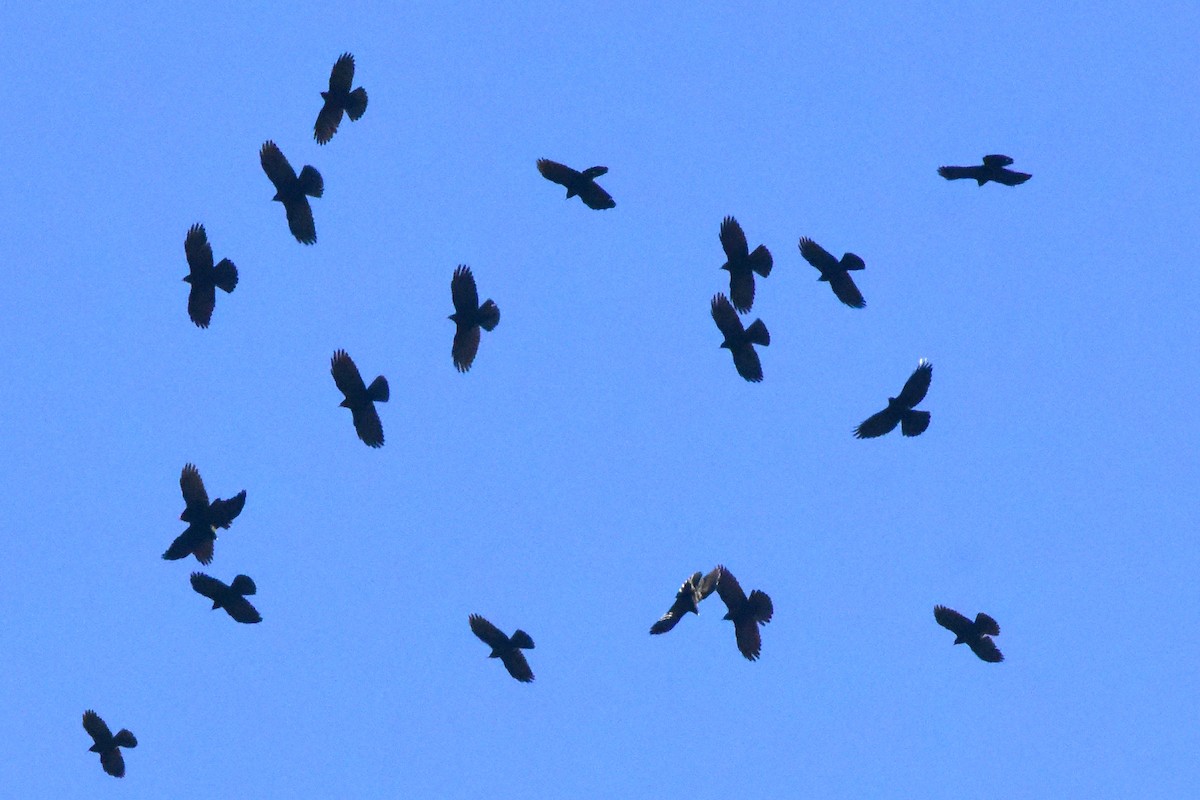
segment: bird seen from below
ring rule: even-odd
[[[746,237],[735,217],[727,216],[723,219],[720,229],[719,237],[726,256],[726,261],[720,268],[729,271],[730,287],[730,299],[738,313],[747,313],[752,309],[755,293],[754,272],[765,278],[769,275],[773,266],[773,259],[765,245],[759,245],[753,252],[749,251]]]
[[[360,87],[351,91],[355,67],[354,56],[345,52],[337,61],[331,70],[328,90],[320,93],[325,102],[318,115],[314,128],[314,139],[321,145],[328,143],[336,132],[345,112],[352,122],[358,120],[366,110],[368,99],[365,89]]]
[[[956,637],[953,645],[966,643],[981,660],[991,663],[1003,662],[1004,658],[991,637],[999,635],[1000,629],[997,622],[990,616],[980,611],[973,622],[958,612],[945,606],[937,605],[934,609],[935,619],[940,625],[954,633]]]
[[[389,398],[389,389],[387,381],[381,374],[372,381],[369,387],[365,385],[355,364],[344,350],[339,350],[332,356],[331,371],[337,387],[344,396],[344,400],[338,406],[350,409],[354,426],[359,438],[370,447],[377,448],[384,446],[384,437],[381,421],[374,404],[378,402],[387,402]]]
[[[595,183],[595,179],[607,173],[608,168],[603,166],[594,166],[580,172],[559,163],[546,159],[538,159],[537,164],[538,171],[547,179],[567,188],[566,199],[578,195],[585,204],[593,209],[600,210],[613,208],[616,202],[602,187]]]
[[[913,410],[924,398],[931,383],[932,365],[926,359],[920,359],[918,366],[907,380],[898,396],[889,398],[887,408],[871,416],[854,429],[854,436],[859,439],[879,437],[890,432],[900,423],[903,436],[908,437],[918,436],[928,428],[931,416],[930,412]]]
[[[240,623],[250,624],[262,622],[262,618],[254,606],[245,597],[256,594],[256,587],[252,579],[242,574],[237,575],[229,586],[224,583],[203,573],[195,572],[190,575],[191,585],[196,592],[213,601],[212,609],[224,608],[230,617]]]
[[[521,682],[533,682],[534,676],[521,649],[534,649],[534,644],[530,636],[522,630],[517,629],[510,638],[479,614],[472,614],[469,618],[470,628],[475,635],[492,648],[489,658],[499,658],[511,676]]]
[[[215,289],[220,288],[227,293],[232,293],[238,282],[238,273],[234,263],[227,258],[223,259],[214,267],[212,249],[207,239],[205,227],[197,222],[188,230],[185,240],[185,253],[190,273],[182,279],[190,285],[188,301],[188,315],[195,325],[201,328],[208,328],[215,305]]]
[[[837,299],[848,306],[854,308],[863,308],[867,304],[848,271],[865,269],[865,263],[862,258],[853,253],[845,252],[840,261],[836,259],[826,250],[809,238],[803,236],[799,241],[799,248],[805,260],[820,271],[819,281],[828,281]]]
[[[266,141],[260,151],[260,159],[263,170],[276,188],[276,193],[272,200],[280,202],[284,205],[290,231],[299,242],[310,245],[316,243],[317,237],[311,208],[308,201],[309,196],[319,199],[323,194],[323,180],[319,172],[310,165],[304,166],[299,177],[273,141]]]
[[[216,499],[210,503],[201,477],[195,465],[189,463],[183,468],[180,479],[180,486],[186,506],[179,519],[188,523],[188,528],[174,540],[162,558],[168,560],[179,560],[191,554],[202,564],[207,565],[212,561],[217,528],[229,529],[232,521],[243,511],[247,492],[243,490],[228,500]]]
[[[674,602],[665,614],[650,627],[650,634],[662,634],[671,630],[686,613],[698,614],[698,604],[712,593],[716,587],[719,571],[714,570],[706,575],[697,571],[684,582],[677,593]]]
[[[754,345],[766,346],[770,344],[769,332],[761,319],[756,319],[748,328],[744,328],[736,311],[724,294],[719,293],[711,300],[711,310],[712,316],[724,338],[720,346],[730,350],[737,372],[746,380],[752,382],[762,382],[763,374],[760,360]]]
[[[456,323],[456,329],[452,345],[452,359],[457,371],[464,373],[470,369],[480,344],[480,329],[491,331],[496,327],[500,319],[500,313],[496,304],[489,298],[480,306],[474,276],[467,265],[459,265],[454,272],[451,283],[452,301],[456,311],[448,318]]]
[[[88,750],[99,754],[102,767],[109,775],[120,778],[125,775],[125,764],[120,748],[137,748],[137,741],[133,733],[126,729],[122,729],[114,736],[105,722],[92,710],[86,710],[83,715],[82,722],[85,730],[95,742]]]
[[[773,613],[773,605],[769,595],[759,590],[753,590],[748,598],[734,576],[724,566],[718,566],[717,571],[716,590],[727,607],[728,612],[723,619],[732,621],[735,627],[736,642],[739,650],[746,659],[753,661],[759,658],[761,650],[761,639],[759,626],[767,624],[771,620]]]
[[[1032,178],[1031,174],[1010,170],[1006,168],[1013,163],[1013,159],[1005,155],[994,154],[984,156],[982,165],[966,167],[958,166],[940,166],[937,173],[947,180],[972,179],[976,180],[978,186],[982,186],[990,180],[1007,186],[1017,186]]]

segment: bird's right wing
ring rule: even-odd
[[[344,350],[336,350],[331,361],[331,373],[337,387],[347,398],[360,396],[365,393],[366,387],[354,362]]]
[[[278,147],[273,141],[269,140],[262,145],[260,152],[260,162],[265,173],[279,191],[291,185],[297,180],[296,173]]]
[[[197,327],[205,328],[209,326],[215,306],[215,285],[211,283],[205,283],[198,285],[193,283],[189,291],[188,304],[188,311],[189,317]]]
[[[969,179],[979,180],[981,168],[977,167],[945,166],[940,166],[937,171],[939,175],[948,180]]]
[[[972,625],[969,619],[958,612],[945,606],[937,605],[934,609],[935,620],[943,627],[953,632],[957,637],[964,638],[969,636],[972,632]]]
[[[225,609],[229,616],[239,623],[248,624],[258,623],[262,621],[262,617],[256,609],[246,598],[239,595],[234,595],[225,605]]]
[[[743,230],[735,218],[731,216],[726,216],[721,223],[719,237],[728,261],[743,261],[748,258],[749,252],[747,240]]]
[[[125,772],[125,766],[122,754],[119,748],[114,746],[111,750],[106,750],[100,754],[101,763],[105,772],[112,776],[119,778],[124,776]]]
[[[210,520],[213,526],[228,529],[231,523],[241,512],[244,507],[247,492],[243,490],[232,498],[214,500],[210,507]]]
[[[735,308],[741,313],[748,313],[752,308],[755,296],[755,280],[752,271],[748,269],[742,270],[730,270],[730,297]]]
[[[736,370],[739,375],[749,382],[757,383],[763,381],[763,373],[760,358],[755,348],[749,343],[745,343],[731,350]]]
[[[1002,662],[1005,659],[993,640],[988,636],[982,636],[975,639],[968,640],[968,644],[974,653],[985,662],[994,663]]]
[[[711,299],[711,314],[718,328],[726,338],[737,337],[745,331],[736,311],[723,293],[718,293]]]
[[[466,265],[459,265],[455,270],[451,281],[452,300],[456,314],[475,314],[479,308],[479,302],[476,284],[471,269]]]
[[[758,623],[753,619],[746,619],[735,623],[735,634],[738,648],[745,658],[752,661],[757,660],[761,651],[761,636]]]
[[[747,601],[746,595],[737,580],[732,573],[722,566],[717,567],[718,576],[715,589],[729,610],[733,612],[741,608]]]
[[[310,205],[306,196],[302,196],[288,200],[284,204],[290,232],[300,243],[310,245],[316,243],[317,239],[315,228],[315,223]]]
[[[917,367],[908,379],[896,399],[909,409],[923,401],[931,382],[932,364],[925,359],[921,359]]]
[[[349,53],[344,53],[339,58],[331,70],[329,85],[329,92],[349,92],[353,81],[355,67],[354,56]]]
[[[859,439],[874,438],[884,435],[893,430],[900,421],[900,415],[894,412],[889,408],[879,412],[869,417],[854,429],[854,436]]]
[[[357,434],[362,441],[369,446],[375,448],[382,447],[384,443],[384,435],[380,418],[373,402],[368,401],[363,405],[352,408],[353,423]]]
[[[82,723],[85,730],[93,739],[97,743],[108,741],[112,736],[110,729],[102,719],[92,710],[88,710],[83,713]]]
[[[548,180],[564,186],[568,186],[581,175],[575,170],[557,162],[552,161],[548,159],[539,159],[537,162],[537,167],[542,176]]]
[[[866,304],[863,296],[848,272],[838,272],[830,278],[830,285],[837,298],[846,305],[853,308],[863,308]]]
[[[1031,178],[1031,174],[1005,169],[1000,171],[991,179],[995,181],[1008,186],[1014,186],[1022,184]]]
[[[209,507],[209,500],[202,480],[197,468],[194,464],[188,463],[182,470],[180,480],[181,491],[188,510],[194,509],[207,511]]]
[[[590,181],[582,186],[578,194],[582,201],[590,208],[596,210],[600,210],[609,209],[615,207],[615,202],[609,193],[604,189],[593,181]]]
[[[213,267],[213,255],[211,246],[207,240],[205,228],[202,224],[196,223],[188,230],[185,240],[185,254],[192,275],[202,274]]]
[[[509,642],[508,637],[486,619],[476,613],[469,616],[470,629],[480,639],[494,649],[506,646]]]
[[[502,662],[511,676],[521,682],[531,682],[535,679],[533,673],[523,653],[518,649],[514,649],[501,657]]]
[[[457,327],[452,344],[452,360],[457,370],[464,373],[469,370],[476,356],[480,342],[481,334],[479,325],[472,325],[468,327],[462,326]]]
[[[190,575],[190,582],[195,592],[215,601],[221,599],[228,593],[228,587],[221,581],[203,573],[195,572]]]
[[[802,237],[799,241],[799,246],[801,253],[805,260],[824,274],[839,270],[839,262],[827,251],[814,241],[806,237]]]

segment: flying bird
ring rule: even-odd
[[[448,318],[456,323],[456,329],[452,346],[452,358],[457,371],[465,373],[470,369],[477,352],[480,341],[480,328],[490,331],[496,327],[500,319],[499,309],[490,298],[480,305],[476,285],[470,267],[459,264],[453,275],[451,284],[452,300],[456,311]]]
[[[534,680],[534,676],[521,649],[534,649],[534,644],[530,636],[522,630],[516,630],[511,638],[506,635],[480,615],[472,614],[469,618],[471,630],[480,639],[493,649],[488,658],[500,658],[510,675],[520,682],[530,682]]]
[[[595,210],[614,208],[615,202],[609,194],[593,180],[607,173],[608,168],[603,166],[594,166],[580,172],[559,163],[546,159],[538,159],[537,164],[539,172],[547,179],[567,188],[566,199],[578,195],[585,204]]]
[[[898,396],[889,398],[887,408],[871,416],[854,429],[854,436],[861,439],[878,437],[890,432],[900,423],[903,436],[909,437],[918,436],[926,430],[930,422],[930,412],[913,410],[924,398],[931,383],[932,365],[927,360],[921,359],[917,367],[908,379]]]
[[[317,240],[312,211],[307,196],[318,198],[323,195],[323,180],[319,172],[310,165],[305,165],[298,177],[285,157],[273,141],[266,141],[260,151],[260,160],[264,171],[276,188],[276,193],[272,200],[281,202],[285,207],[289,228],[294,237],[303,244],[314,244]]]
[[[716,587],[718,576],[718,570],[714,570],[707,575],[697,571],[683,583],[676,595],[674,602],[665,614],[650,627],[650,634],[662,634],[671,630],[687,612],[698,614],[698,604],[712,593]]]
[[[125,775],[125,766],[123,756],[119,748],[134,748],[138,745],[135,736],[128,729],[122,729],[114,736],[105,722],[92,710],[86,710],[83,715],[82,723],[85,730],[95,742],[88,751],[98,753],[104,771],[112,776],[120,778]]]
[[[207,239],[205,227],[198,223],[190,228],[185,239],[185,253],[190,273],[182,279],[191,285],[188,300],[188,315],[199,328],[208,328],[215,305],[215,289],[219,287],[227,293],[232,293],[238,282],[238,273],[234,263],[227,258],[223,259],[214,267],[212,249]]]
[[[1021,184],[1030,179],[1033,175],[1012,170],[1005,168],[1013,163],[1013,159],[1005,155],[995,154],[984,156],[982,165],[969,167],[955,166],[940,166],[937,173],[948,180],[973,179],[977,181],[978,186],[982,186],[989,180],[1009,186],[1015,186]]]
[[[189,463],[183,468],[180,479],[180,485],[185,504],[180,520],[188,523],[187,529],[176,538],[161,558],[168,560],[179,560],[192,553],[201,564],[207,565],[212,561],[217,528],[229,529],[232,522],[242,511],[246,498],[245,489],[228,500],[216,499],[210,503],[201,477],[195,465]]]
[[[331,71],[328,91],[320,93],[325,102],[319,113],[314,128],[314,137],[319,144],[323,145],[330,141],[336,132],[345,112],[352,122],[358,120],[366,110],[368,100],[366,90],[361,87],[351,91],[355,67],[353,54],[345,53],[337,60]]]
[[[865,263],[862,258],[853,253],[845,252],[840,261],[812,240],[803,236],[799,241],[800,251],[805,260],[820,271],[819,281],[827,281],[838,299],[846,305],[855,308],[863,308],[867,304],[848,271],[865,269]]]
[[[733,575],[724,566],[718,566],[717,573],[716,590],[728,609],[728,613],[722,618],[734,622],[736,639],[738,648],[745,658],[752,661],[758,659],[761,651],[761,639],[759,626],[767,624],[771,620],[773,613],[773,605],[768,595],[759,590],[753,590],[748,598]]]
[[[748,248],[747,239],[740,225],[734,217],[726,216],[721,224],[719,237],[727,259],[721,268],[730,272],[730,299],[739,313],[745,313],[751,310],[755,294],[754,272],[765,278],[769,275],[773,266],[773,259],[765,245],[760,245],[751,253]]]
[[[189,578],[194,591],[214,601],[211,609],[224,608],[231,618],[240,623],[251,624],[263,621],[259,613],[245,597],[256,593],[256,587],[252,579],[242,574],[237,575],[229,586],[224,583],[203,573],[193,572]]]
[[[934,609],[935,619],[941,626],[956,634],[955,645],[965,643],[983,661],[993,663],[1003,662],[1004,658],[991,637],[999,635],[1000,629],[997,622],[990,616],[981,612],[977,614],[974,622],[953,609],[938,605]]]
[[[761,363],[753,344],[765,346],[770,344],[769,332],[761,319],[756,319],[748,328],[744,328],[736,311],[724,294],[719,293],[711,300],[711,310],[712,316],[724,338],[720,347],[730,349],[737,373],[749,382],[758,382],[763,379]]]
[[[377,376],[367,388],[355,364],[344,350],[337,350],[332,358],[331,371],[337,387],[346,398],[338,405],[351,410],[354,427],[360,439],[374,449],[384,445],[384,436],[380,419],[373,403],[378,402],[387,402],[389,398],[389,389],[387,381],[382,375]]]

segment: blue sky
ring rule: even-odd
[[[1193,4],[895,4],[863,8],[655,9],[418,4],[207,4],[185,9],[27,8],[0,12],[5,72],[0,252],[7,267],[0,329],[11,377],[3,386],[0,689],[0,783],[13,797],[601,797],[1182,797],[1199,780],[1197,465],[1196,154],[1200,13]],[[263,624],[239,627],[190,589],[195,564],[158,558],[182,528],[178,474],[194,461],[215,497],[247,489],[246,510],[217,542],[214,577],[253,576]],[[728,288],[717,232],[727,214],[775,255],[751,313],[771,329],[760,386],[738,379],[708,312],[709,297]],[[687,574],[721,564],[775,600],[760,662],[743,660],[716,597],[662,638],[646,634]],[[313,248],[293,240],[257,156],[265,139],[324,175]],[[204,331],[187,320],[183,238],[196,221],[241,276]],[[391,383],[382,451],[360,444],[328,371],[337,348]],[[450,275],[464,262],[503,314],[466,376],[451,366]],[[928,432],[857,442],[850,430],[894,395],[922,356],[934,363]],[[311,136],[331,65],[350,50],[370,106],[323,148]],[[863,311],[842,307],[796,249],[800,235],[865,258]],[[1005,664],[982,664],[932,621],[935,603],[997,617]],[[467,627],[469,613],[533,635],[533,685],[513,682]],[[616,209],[593,212],[536,173],[541,156],[581,168],[602,163]],[[79,719],[87,707],[139,736],[121,783],[103,774]],[[935,169],[999,152],[1035,177],[1019,188],[942,181]]]

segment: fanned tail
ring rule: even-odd
[[[368,100],[366,90],[360,86],[359,88],[350,93],[346,105],[346,111],[349,117],[353,121],[357,120],[362,116],[366,109]]]
[[[768,329],[761,319],[756,319],[746,330],[746,334],[749,341],[754,344],[765,346],[770,345],[770,337]]]
[[[763,277],[768,277],[773,267],[773,259],[769,251],[765,245],[759,245],[748,257],[748,264],[752,270]]]
[[[509,640],[515,647],[525,649],[533,649],[535,646],[533,640],[525,631],[517,629]]]
[[[219,262],[214,269],[214,282],[217,287],[230,294],[235,288],[238,282],[238,275],[236,267],[233,262],[226,258]]]
[[[480,307],[479,312],[479,324],[484,330],[491,331],[497,326],[500,319],[500,313],[497,305],[491,299],[487,299]]]
[[[233,591],[244,596],[256,594],[256,586],[253,580],[249,576],[242,574],[238,574],[230,585],[230,587]]]
[[[306,165],[302,170],[298,178],[299,185],[304,194],[317,198],[321,197],[323,193],[323,180],[320,174],[315,168],[310,165]]]
[[[389,387],[386,378],[380,374],[369,386],[367,392],[369,399],[376,402],[387,402],[389,398]]]

